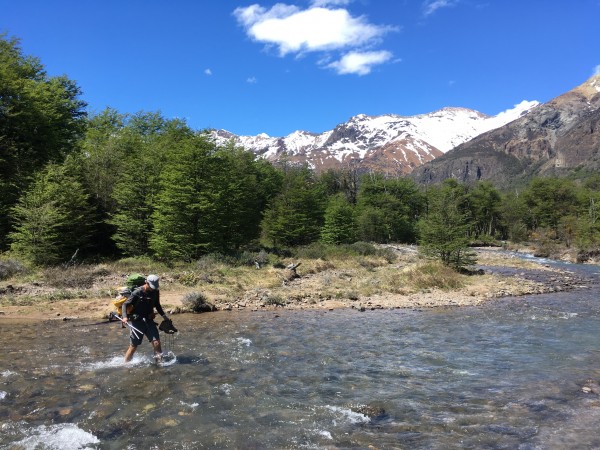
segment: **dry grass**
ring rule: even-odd
[[[242,262],[213,255],[192,263],[168,267],[146,259],[129,259],[107,264],[45,270],[37,273],[17,274],[0,283],[0,311],[8,315],[32,315],[52,313],[58,315],[98,316],[106,313],[117,291],[130,272],[157,273],[161,279],[161,302],[166,309],[181,308],[186,295],[198,295],[219,309],[312,308],[356,307],[363,305],[382,307],[405,307],[476,304],[505,295],[516,295],[542,291],[540,286],[515,277],[500,278],[492,275],[463,275],[440,264],[422,258],[414,247],[389,246],[375,251],[364,243],[353,249],[345,248],[332,251],[316,246],[289,257],[277,257],[263,254],[259,270],[253,263],[253,255],[245,255]],[[479,263],[483,265],[543,269],[542,265],[496,252],[479,252]],[[294,274],[286,266],[298,264]],[[360,254],[350,253],[358,249]]]

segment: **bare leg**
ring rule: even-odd
[[[135,352],[137,348],[136,346],[130,345],[127,350],[125,354],[125,362],[129,362],[132,359]]]
[[[154,350],[154,356],[158,363],[162,361],[162,352],[160,340],[153,340],[152,343]]]

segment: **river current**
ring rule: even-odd
[[[581,392],[587,379],[600,380],[600,310],[597,266],[564,266],[589,280],[588,286],[574,291],[498,300],[478,307],[412,310],[332,311],[222,312],[172,317],[180,332],[172,342],[165,342],[173,357],[160,367],[153,362],[150,343],[144,342],[129,366],[122,362],[128,339],[118,323],[92,324],[88,321],[16,321],[0,318],[0,449],[10,449],[512,449],[600,448],[600,395]]]

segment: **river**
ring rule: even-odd
[[[498,300],[478,307],[367,311],[347,310],[324,311],[230,312],[173,316],[180,333],[166,342],[174,357],[161,366],[154,365],[150,344],[144,342],[130,365],[122,363],[128,339],[119,323],[93,324],[83,321],[17,321],[0,318],[0,449],[262,449],[539,449],[600,448],[600,395],[581,392],[586,379],[600,380],[600,316],[598,266],[571,266],[567,268],[589,280],[589,286],[574,291]]]

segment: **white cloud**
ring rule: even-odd
[[[253,76],[246,79],[247,84],[248,83],[251,84],[256,84],[258,81],[256,77]]]
[[[439,9],[447,7],[455,6],[458,2],[458,0],[427,0],[423,3],[424,15],[429,16],[435,12]]]
[[[373,66],[387,62],[392,58],[392,54],[387,51],[374,51],[370,52],[350,52],[346,54],[338,61],[328,64],[327,67],[335,69],[338,74],[352,74],[365,75],[370,73]]]
[[[245,29],[248,36],[254,40],[276,48],[281,57],[291,54],[299,55],[310,52],[324,53],[354,50],[360,55],[367,48],[371,48],[382,40],[384,34],[397,29],[393,27],[372,24],[364,17],[353,17],[347,9],[334,6],[348,4],[350,0],[313,0],[309,8],[301,9],[296,6],[279,3],[268,9],[256,4],[246,7],[237,8],[233,13],[237,20]],[[376,54],[382,52],[365,52]],[[367,63],[371,66],[377,62]]]
[[[212,75],[212,70],[209,68],[208,68],[204,70],[204,74],[208,76]]]
[[[351,0],[314,0],[311,2],[311,6],[316,7],[322,7],[332,5],[345,5],[349,4]]]
[[[600,75],[600,65],[597,65],[596,67],[595,65],[594,72],[595,77],[596,75]]]

